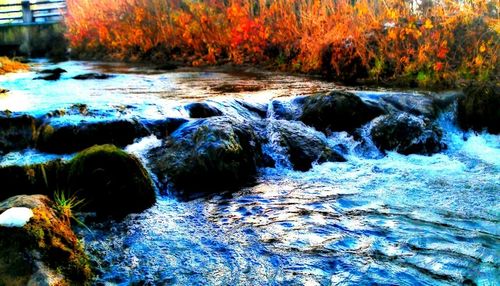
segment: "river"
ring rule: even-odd
[[[347,162],[323,163],[306,172],[294,171],[285,164],[260,169],[257,185],[231,193],[217,194],[189,201],[183,201],[169,195],[159,195],[156,205],[143,213],[130,215],[122,221],[90,221],[78,232],[97,269],[96,284],[141,285],[482,285],[497,285],[500,281],[500,137],[486,133],[464,132],[455,126],[453,107],[439,116],[437,121],[444,131],[443,140],[449,148],[433,156],[403,155],[390,151],[384,156],[374,148],[367,147],[345,132],[335,132],[327,138],[333,143],[341,143],[348,148]],[[180,69],[173,71],[160,71],[141,66],[92,62],[66,62],[54,65],[42,60],[37,62],[34,71],[0,76],[0,86],[11,91],[6,95],[0,95],[0,109],[39,115],[75,104],[86,104],[90,110],[98,110],[98,118],[142,118],[187,117],[183,104],[201,99],[222,102],[233,97],[266,105],[273,98],[286,98],[338,88],[335,84],[308,77],[258,71],[254,69],[227,71],[216,69]],[[73,156],[45,154],[31,149],[7,154],[0,158],[0,165],[25,164]],[[150,135],[125,148],[146,162],[145,151],[160,144],[160,139]],[[58,81],[33,80],[37,70],[56,66],[67,70]],[[115,76],[106,80],[76,81],[70,77],[86,72],[107,72]],[[236,92],[226,90],[228,86],[244,86]],[[358,93],[387,93],[391,91],[376,90]],[[268,148],[269,155],[276,157],[276,148]],[[76,115],[66,120],[82,120]]]

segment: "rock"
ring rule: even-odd
[[[59,120],[53,120],[40,127],[36,148],[42,151],[57,154],[73,153],[79,151],[97,144],[112,144],[123,147],[134,142],[134,139],[150,135],[145,127],[137,121],[131,120],[117,120],[94,122],[85,122],[71,123],[64,119]]]
[[[141,124],[143,124],[150,134],[154,134],[157,138],[165,138],[179,128],[179,127],[188,122],[188,120],[183,118],[167,118],[165,119],[153,120],[149,120],[141,121]]]
[[[9,90],[1,88],[0,89],[0,94],[4,94],[9,92]]]
[[[352,93],[343,91],[333,91],[325,95],[314,95],[304,98],[302,114],[299,119],[306,124],[324,132],[335,131],[352,131],[380,115],[384,114],[384,110],[376,105],[372,105],[362,100],[356,95]]]
[[[458,122],[461,128],[466,129],[472,129],[478,131],[485,129],[492,134],[500,134],[500,86],[496,83],[485,83],[479,86],[469,86],[464,91],[464,96],[458,100],[457,115]]]
[[[40,74],[57,74],[66,73],[67,71],[61,68],[56,68],[52,69],[45,69],[38,72]]]
[[[300,122],[295,122],[280,120],[270,121],[269,124],[271,124],[270,128],[275,135],[273,143],[278,144],[285,150],[292,165],[295,170],[306,171],[310,169],[313,163],[334,162],[346,162],[345,158],[336,150],[333,149],[328,143],[324,134],[309,127]]]
[[[268,114],[268,117],[273,118],[279,120],[297,120],[299,116],[300,112],[301,106],[299,105],[293,100],[286,101],[282,100],[274,100],[270,103],[272,108],[270,114]]]
[[[79,198],[85,200],[85,209],[97,212],[98,214],[111,215],[120,217],[132,213],[140,212],[152,206],[156,201],[155,191],[150,177],[137,158],[112,145],[96,145],[81,152],[68,163],[68,190]]]
[[[19,285],[88,285],[92,275],[88,257],[85,254],[68,221],[55,211],[53,203],[46,197],[42,195],[27,196],[23,195],[14,197],[0,203],[0,213],[4,213],[14,208],[28,209],[32,214],[29,220],[22,227],[6,227],[0,226],[0,285],[14,286]]]
[[[0,214],[0,227],[22,227],[27,224],[32,217],[33,217],[33,213],[31,209],[23,207],[12,207]]]
[[[61,76],[61,74],[59,73],[52,73],[54,74],[49,74],[45,76],[42,76],[34,78],[34,80],[43,80],[52,81],[59,80]]]
[[[400,93],[389,93],[381,96],[381,99],[386,102],[393,106],[398,111],[402,112],[406,112],[417,116],[422,115],[428,118],[435,118],[438,113],[438,110],[435,105],[432,97],[422,94]]]
[[[0,167],[0,182],[2,182],[2,187],[0,193],[0,200],[3,200],[12,196],[23,194],[45,194],[51,196],[53,191],[57,189],[64,188],[66,181],[66,167],[64,162],[60,160],[56,160],[45,163],[22,166],[16,166],[18,165]]]
[[[11,151],[24,149],[32,145],[36,136],[36,120],[32,116],[26,115],[14,115],[8,111],[6,112],[0,112],[0,155]]]
[[[252,103],[237,99],[235,101],[244,108],[251,112],[255,113],[256,114],[261,118],[265,118],[267,116],[267,112],[268,106],[267,104],[256,103]]]
[[[251,92],[256,92],[261,90],[266,86],[262,85],[245,83],[247,84],[235,83],[236,84],[226,83],[228,84],[223,84],[216,86],[212,88],[215,92],[224,93],[232,93]]]
[[[222,111],[206,103],[201,102],[197,102],[195,103],[191,103],[187,105],[184,107],[188,112],[190,117],[193,118],[206,118],[215,116],[219,116],[223,115]]]
[[[114,76],[106,74],[100,73],[87,73],[85,74],[78,75],[73,77],[73,79],[78,80],[89,80],[94,79],[101,80],[108,79]]]
[[[377,119],[372,123],[372,127],[370,132],[374,143],[380,150],[393,150],[404,155],[413,154],[419,154],[428,155],[436,153],[444,149],[445,145],[441,143],[442,131],[439,127],[427,120],[407,113],[395,113]]]
[[[261,160],[262,152],[258,137],[252,126],[248,122],[235,120],[225,116],[223,117],[212,117],[191,122],[182,126],[168,138],[161,147],[153,149],[149,154],[152,170],[158,177],[159,181],[181,196],[188,197],[196,194],[220,191],[225,189],[238,187],[254,179],[257,171],[257,166]]]

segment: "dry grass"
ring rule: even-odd
[[[29,68],[28,64],[24,64],[14,60],[12,60],[6,57],[0,57],[0,75],[13,72],[24,70],[28,70]]]

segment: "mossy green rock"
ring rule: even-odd
[[[314,95],[304,98],[302,113],[299,119],[306,124],[315,128],[320,131],[352,131],[380,115],[384,114],[384,110],[378,106],[369,104],[361,99],[356,95],[352,93],[343,91],[333,91],[325,95],[322,94]]]
[[[155,202],[155,192],[152,181],[147,172],[136,157],[127,153],[113,145],[96,145],[81,152],[73,159],[68,163],[68,186],[70,193],[74,193],[80,198],[85,200],[85,208],[103,214],[122,216],[127,214],[140,212],[152,206]]]
[[[469,86],[464,91],[464,96],[459,99],[457,110],[457,116],[460,126],[465,129],[471,129],[479,131],[486,129],[491,133],[496,134],[500,134],[500,86],[496,83],[489,83],[476,86]]]
[[[67,221],[63,219],[54,211],[52,203],[46,196],[40,195],[27,196],[23,195],[10,198],[0,203],[0,214],[13,207],[24,207],[32,210],[34,216],[22,227],[0,227],[0,285],[16,286],[21,285],[88,285],[92,275],[88,257],[85,254],[82,247]]]
[[[253,180],[256,174],[258,164],[262,157],[262,152],[258,137],[253,127],[247,122],[235,120],[224,116],[198,120],[184,125],[170,136],[161,147],[152,150],[149,155],[153,172],[158,176],[159,181],[181,196],[190,197],[197,194],[215,192],[235,188]]]

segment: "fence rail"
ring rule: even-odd
[[[66,1],[64,0],[20,0],[16,2],[8,4],[0,4],[0,26],[32,25],[47,24],[55,23],[61,21],[66,11]]]

